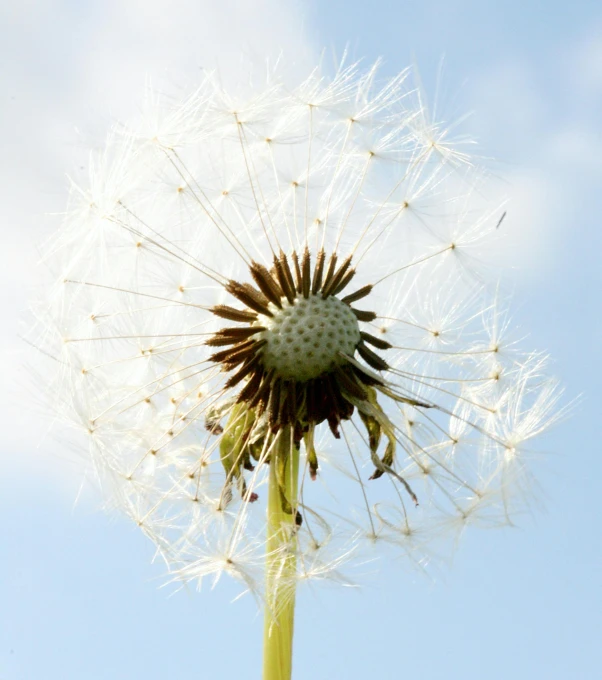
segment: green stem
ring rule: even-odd
[[[292,442],[291,429],[287,427],[280,431],[271,455],[268,496],[267,537],[266,570],[267,575],[264,632],[264,659],[263,680],[291,680],[296,577],[296,524],[299,459],[299,448]]]

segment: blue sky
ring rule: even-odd
[[[82,474],[77,454],[47,436],[38,422],[39,401],[21,365],[23,350],[17,340],[19,316],[35,286],[35,245],[53,222],[42,215],[64,207],[66,172],[76,173],[89,145],[100,142],[112,120],[132,113],[145,76],[182,82],[193,79],[199,66],[218,63],[227,77],[242,50],[257,56],[283,48],[306,59],[323,48],[340,55],[347,44],[353,57],[384,58],[384,72],[392,74],[415,60],[428,93],[435,91],[440,60],[445,59],[439,86],[442,116],[474,111],[466,127],[474,133],[496,173],[505,179],[512,200],[504,226],[508,239],[498,258],[514,294],[514,322],[532,346],[549,350],[570,398],[581,396],[570,418],[537,444],[545,453],[537,463],[541,508],[513,530],[473,532],[462,542],[452,565],[426,578],[397,563],[384,565],[377,580],[360,589],[320,589],[299,595],[294,677],[316,680],[412,677],[472,680],[599,678],[602,599],[600,410],[601,274],[602,98],[602,10],[593,2],[422,2],[233,2],[209,2],[144,3],[144,12],[134,2],[33,2],[0,10],[2,154],[0,173],[6,188],[0,207],[2,339],[6,384],[2,402],[0,453],[0,529],[3,557],[0,567],[0,680],[58,679],[63,680],[259,677],[262,620],[251,598],[230,603],[237,591],[228,583],[200,592],[163,587],[163,567],[151,564],[152,546],[124,519],[99,512],[100,498],[88,487],[77,501]]]

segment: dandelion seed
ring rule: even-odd
[[[91,458],[114,500],[149,536],[175,576],[189,581],[231,575],[266,603],[266,652],[281,660],[285,669],[265,678],[289,677],[293,609],[296,583],[332,579],[346,583],[345,566],[365,559],[366,537],[374,550],[383,544],[423,566],[430,553],[430,542],[455,526],[507,524],[528,490],[530,477],[522,446],[558,419],[558,386],[544,378],[544,362],[541,356],[523,354],[506,339],[508,322],[495,291],[491,292],[474,254],[496,230],[489,208],[476,215],[470,200],[483,175],[470,155],[449,140],[448,128],[433,119],[407,83],[407,72],[379,85],[376,67],[365,73],[352,64],[330,78],[317,70],[291,90],[274,73],[265,87],[245,99],[225,91],[208,75],[194,94],[176,103],[149,92],[141,123],[113,131],[102,154],[91,159],[89,187],[73,186],[66,217],[47,254],[59,280],[40,319],[43,330],[34,344],[58,359],[52,391],[59,414],[87,434]]]

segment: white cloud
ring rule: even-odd
[[[569,61],[570,75],[576,86],[584,96],[589,97],[602,94],[602,25],[593,25],[579,42]]]
[[[584,124],[577,125],[573,121],[573,124],[564,126],[550,135],[549,146],[547,150],[547,154],[551,161],[560,166],[564,166],[568,171],[586,174],[591,173],[598,174],[602,173],[602,136],[600,130]]]
[[[543,102],[532,73],[527,63],[509,57],[508,59],[485,72],[476,81],[473,86],[480,105],[479,113],[484,110],[491,127],[519,133],[541,123],[544,118]]]
[[[583,219],[585,207],[592,201],[592,188],[602,180],[602,141],[593,103],[601,81],[594,73],[599,68],[602,42],[592,39],[587,42],[581,40],[563,46],[557,64],[547,63],[545,74],[558,73],[557,88],[547,88],[536,63],[511,58],[482,73],[473,85],[472,99],[477,109],[476,119],[486,137],[495,140],[497,159],[500,163],[499,174],[507,180],[508,214],[503,224],[507,237],[500,242],[499,259],[504,266],[514,268],[520,276],[545,280],[562,259],[563,242],[568,238],[576,219]],[[571,64],[571,77],[561,77],[567,63]],[[577,62],[582,64],[579,79],[574,77]],[[586,73],[585,64],[589,64],[590,71]]]

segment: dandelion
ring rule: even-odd
[[[297,586],[314,581],[350,582],[349,570],[379,554],[400,554],[423,568],[436,541],[455,536],[467,527],[507,525],[528,504],[530,482],[528,442],[559,418],[557,385],[547,377],[545,356],[521,351],[479,258],[497,239],[500,208],[483,202],[485,174],[470,154],[468,143],[430,116],[405,72],[381,83],[376,70],[350,64],[329,77],[317,69],[292,89],[275,71],[260,86],[229,93],[208,73],[194,93],[180,100],[148,92],[138,122],[114,128],[103,152],[92,155],[88,185],[73,184],[62,226],[48,246],[46,260],[58,279],[41,314],[36,345],[56,360],[52,392],[56,414],[70,422],[86,446],[108,497],[143,529],[177,580],[196,581],[230,575],[264,602],[265,614],[265,679],[291,677],[293,615]]]

